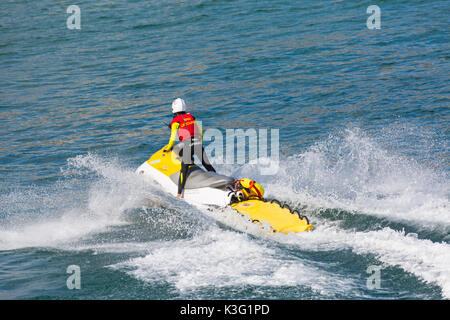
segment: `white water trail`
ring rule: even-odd
[[[122,168],[116,160],[112,161],[90,154],[75,157],[68,160],[68,166],[61,171],[67,178],[50,187],[34,187],[27,190],[14,190],[0,198],[5,217],[0,228],[0,250],[9,250],[27,247],[57,247],[72,241],[78,240],[93,233],[105,231],[110,227],[127,223],[124,212],[129,209],[141,207],[149,196],[158,199],[158,193],[151,186],[134,174],[133,170]]]
[[[245,234],[211,228],[210,230],[202,233],[192,239],[149,244],[149,253],[142,257],[136,258],[110,266],[111,268],[124,271],[136,278],[146,282],[157,282],[166,281],[172,284],[181,293],[214,287],[214,288],[256,286],[268,287],[273,286],[304,286],[321,295],[331,297],[339,293],[344,293],[355,286],[354,281],[339,275],[329,273],[312,264],[288,255],[284,256],[282,252],[250,238]]]
[[[296,245],[303,250],[320,251],[342,250],[349,249],[358,254],[372,254],[380,261],[388,265],[397,266],[408,272],[429,283],[435,284],[441,287],[443,296],[450,300],[450,244],[442,242],[437,243],[427,239],[419,239],[416,234],[407,234],[403,231],[397,231],[390,228],[385,228],[376,231],[358,232],[341,229],[325,222],[317,226],[313,233],[293,234],[287,236],[277,235],[275,240],[285,243]]]
[[[296,204],[305,204],[312,208],[335,208],[357,213],[381,217],[391,220],[432,228],[450,227],[450,182],[444,172],[426,167],[414,160],[394,154],[384,149],[373,139],[368,137],[358,129],[347,129],[313,145],[304,152],[282,160],[277,174],[272,176],[260,175],[256,166],[248,164],[236,169],[231,166],[223,166],[223,170],[234,176],[248,177],[258,181],[265,187],[267,197],[287,201]]]
[[[338,209],[357,214],[374,216],[415,226],[418,230],[431,228],[442,235],[445,240],[450,240],[448,233],[450,223],[449,182],[445,172],[425,167],[415,160],[394,154],[384,149],[373,139],[368,137],[358,129],[347,129],[313,145],[304,152],[290,157],[282,161],[278,173],[274,176],[259,175],[258,167],[248,164],[236,169],[229,166],[222,167],[231,175],[255,179],[265,187],[267,197],[289,202],[295,205],[307,205],[310,218],[315,226],[314,232],[291,235],[277,235],[273,237],[278,241],[297,245],[302,250],[324,251],[349,249],[358,254],[372,254],[380,261],[388,265],[397,266],[425,281],[440,286],[444,297],[450,299],[450,244],[443,242],[434,242],[428,239],[421,239],[415,234],[407,234],[402,230],[384,229],[358,232],[339,228],[339,222],[333,223],[324,219],[311,216],[316,209]]]

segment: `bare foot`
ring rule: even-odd
[[[181,198],[181,194],[177,194],[177,197],[180,198]]]

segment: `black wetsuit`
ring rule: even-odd
[[[184,189],[185,184],[187,179],[187,173],[190,166],[194,164],[194,154],[200,159],[205,169],[209,171],[216,172],[208,159],[202,144],[202,139],[197,137],[191,137],[193,138],[184,139],[182,143],[183,147],[179,154],[182,159],[181,164],[181,169],[178,182],[178,194],[181,194]]]

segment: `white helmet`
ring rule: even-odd
[[[180,98],[178,98],[174,100],[172,104],[172,112],[175,113],[186,111],[186,104],[184,100]]]

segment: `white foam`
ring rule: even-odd
[[[6,207],[4,211],[11,210],[15,212],[7,216],[0,227],[0,249],[7,250],[28,247],[53,247],[60,246],[67,242],[76,240],[95,232],[101,232],[112,226],[126,223],[126,218],[123,213],[128,209],[140,207],[150,197],[157,199],[162,196],[156,192],[152,193],[154,189],[130,170],[122,168],[115,162],[89,154],[68,160],[68,167],[62,170],[67,179],[58,183],[51,187],[35,187],[33,191],[13,191],[7,196],[2,197],[2,205]],[[96,178],[84,179],[82,186],[76,175],[94,174]],[[15,198],[15,203],[3,202]]]
[[[414,160],[395,154],[384,149],[373,139],[368,137],[358,129],[347,129],[313,145],[304,152],[284,160],[280,164],[280,169],[276,176],[262,176],[254,166],[249,164],[235,169],[231,166],[223,166],[231,175],[253,178],[264,185],[267,197],[290,202],[294,204],[307,204],[309,209],[326,208],[336,208],[364,215],[376,216],[413,225],[419,229],[431,227],[438,232],[448,230],[450,223],[449,182],[445,172],[425,167]],[[373,254],[380,261],[390,265],[395,265],[427,282],[433,283],[441,287],[444,297],[450,298],[450,246],[447,242],[437,243],[388,228],[376,231],[360,232],[340,229],[338,224],[312,216],[316,228],[313,232],[286,236],[277,234],[274,238],[280,241],[296,244],[300,249],[321,251],[350,249],[358,254]]]
[[[397,266],[410,273],[427,282],[435,284],[441,287],[443,296],[450,300],[450,245],[446,243],[436,243],[426,239],[420,239],[414,234],[407,234],[403,231],[398,231],[388,228],[376,231],[359,232],[344,230],[340,229],[334,225],[324,222],[317,225],[315,230],[309,233],[293,234],[286,236],[278,235],[275,237],[278,241],[298,245],[300,249],[317,251],[328,250],[338,250],[349,249],[358,254],[372,254],[380,261],[392,266]]]
[[[347,129],[313,145],[304,152],[281,160],[278,173],[274,176],[262,176],[254,165],[247,164],[236,169],[231,166],[223,166],[224,170],[235,176],[253,178],[265,186],[266,196],[294,203],[306,204],[312,208],[337,208],[352,212],[376,216],[417,225],[437,227],[450,226],[450,203],[449,196],[450,184],[445,172],[425,167],[414,160],[387,151],[373,139],[368,137],[358,129]]]
[[[166,281],[173,284],[180,292],[206,287],[243,287],[247,285],[256,286],[307,286],[319,294],[331,296],[339,292],[344,292],[354,285],[352,281],[334,274],[328,273],[298,258],[286,255],[279,251],[253,239],[249,239],[247,235],[213,228],[209,231],[204,232],[189,240],[181,240],[162,243],[158,241],[158,246],[154,246],[150,253],[143,257],[137,258],[111,266],[115,269],[124,270],[138,279],[148,282],[155,282]]]
[[[37,221],[32,223],[10,227],[7,229],[0,229],[0,250],[9,250],[27,247],[57,247],[65,242],[80,238],[94,232],[99,232],[105,230],[109,226],[120,224],[120,220],[110,219],[106,217],[88,216],[76,211],[66,212],[60,217],[52,219],[48,217],[42,221]]]

